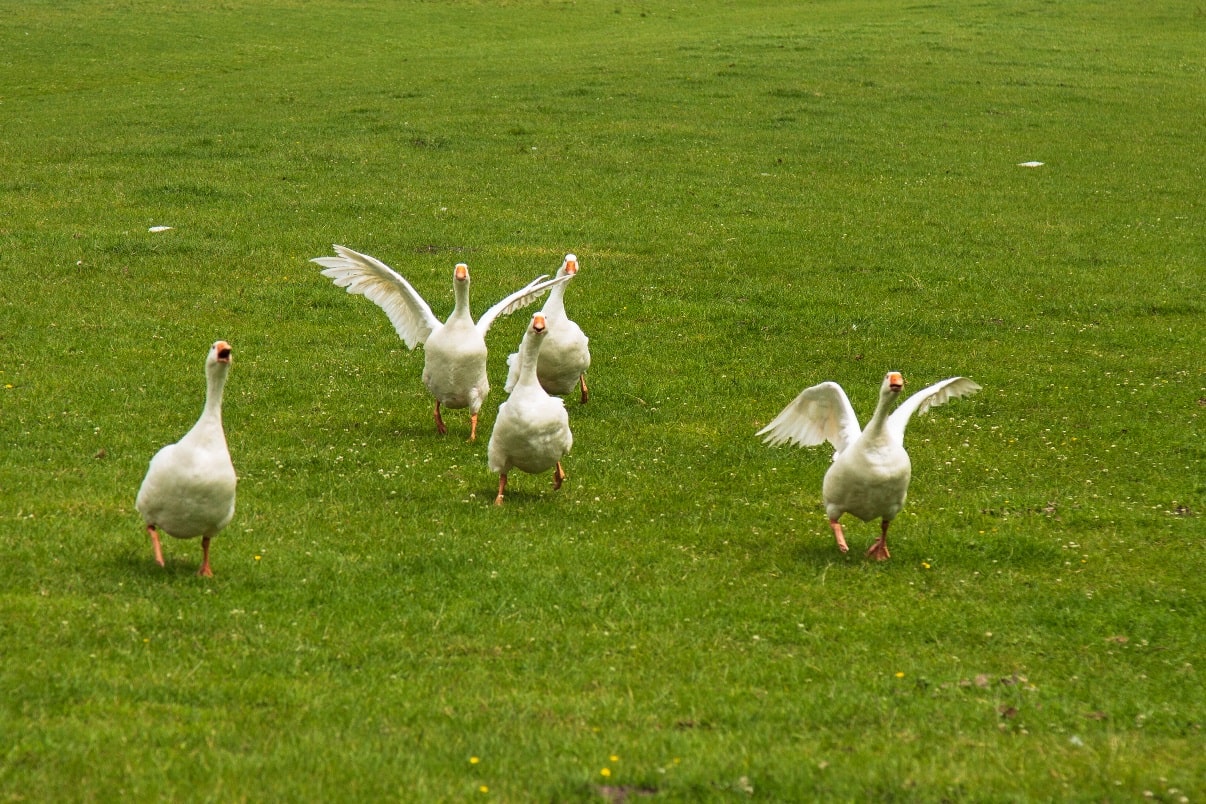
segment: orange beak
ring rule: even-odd
[[[542,314],[538,313],[533,316],[532,323],[532,328],[534,332],[540,333],[546,330],[546,322],[545,318]]]
[[[566,260],[566,273],[570,275],[576,274],[578,270],[578,262],[575,256],[571,255],[567,255]]]
[[[218,341],[215,345],[215,349],[218,362],[225,363],[231,363],[232,350],[231,346],[225,341]]]
[[[889,386],[892,391],[898,392],[903,389],[905,382],[901,373],[897,372],[890,372],[888,379]]]
[[[461,281],[467,280],[469,276],[467,265],[463,263],[456,264],[454,276],[456,280]]]

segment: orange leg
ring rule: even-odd
[[[579,383],[581,391],[581,404],[586,404],[588,401],[588,390],[584,372],[580,377]]]
[[[848,552],[848,546],[845,540],[842,527],[837,519],[832,519],[828,522],[833,530],[837,546],[840,552],[844,554]]]
[[[478,421],[478,413],[471,413],[471,431],[469,441],[472,442],[476,440],[476,433]]]
[[[153,552],[156,563],[162,568],[165,564],[161,548],[161,543],[156,529],[154,525],[147,525],[147,531],[152,541]]]
[[[495,506],[501,506],[503,503],[505,489],[507,481],[507,477],[506,473],[500,473],[498,493],[495,502]]]
[[[203,557],[203,561],[198,573],[199,576],[208,577],[213,577],[213,573],[210,565],[209,552],[211,537],[205,535],[202,539]]]
[[[557,461],[553,477],[553,486],[554,490],[560,489],[564,480],[565,480],[567,476],[560,462]]]
[[[878,561],[884,561],[890,559],[890,554],[886,542],[886,536],[890,522],[888,519],[881,522],[881,535],[866,552],[867,557],[873,558]]]
[[[435,403],[435,410],[434,415],[437,431],[440,435],[444,435],[447,431],[447,429],[441,415],[441,406],[438,400]]]

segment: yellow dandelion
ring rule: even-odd
[[[479,763],[480,762],[480,758],[476,756],[472,756],[468,759],[470,763],[475,765]]]
[[[926,562],[922,562],[922,567],[926,569],[930,569],[931,565],[930,564]]]
[[[902,678],[906,675],[905,674],[904,672],[896,672],[895,675],[896,678]]]
[[[481,785],[479,788],[480,793],[485,794],[489,792],[489,789],[487,785]]]
[[[260,555],[255,555],[254,557],[255,561],[260,561],[262,558],[262,556]]]
[[[614,755],[614,754],[609,756],[609,760],[614,763],[619,761],[618,755]]]
[[[611,776],[611,772],[610,768],[604,767],[600,772],[602,776],[606,778]]]

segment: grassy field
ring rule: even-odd
[[[1206,17],[1197,3],[998,2],[456,2],[0,0],[0,798],[7,800],[869,800],[1204,800],[1203,572],[1205,359]],[[452,264],[470,264],[475,314],[575,251],[583,264],[566,304],[592,340],[591,402],[569,401],[575,443],[559,493],[546,476],[513,475],[506,505],[497,510],[484,448],[526,314],[500,321],[489,334],[492,391],[473,445],[465,412],[449,412],[449,435],[436,436],[420,367],[375,306],[333,287],[309,261],[335,242],[372,254],[403,272],[441,317],[450,310]],[[805,386],[838,380],[865,420],[886,370],[902,370],[913,389],[961,373],[984,389],[913,420],[907,436],[915,477],[885,565],[861,558],[878,527],[849,521],[850,556],[836,553],[819,497],[830,449],[767,448],[753,435]],[[237,517],[213,545],[214,579],[196,578],[200,544],[166,539],[167,569],[156,567],[132,501],[152,453],[187,430],[201,410],[205,349],[218,337],[234,344],[224,423],[240,481]]]

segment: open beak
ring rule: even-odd
[[[899,392],[903,389],[905,382],[902,374],[895,372],[889,373],[889,388],[894,392]]]
[[[565,273],[571,275],[575,274],[578,270],[578,261],[574,255],[567,255],[566,260]]]
[[[226,341],[220,341],[215,345],[217,361],[221,363],[230,363],[232,356],[232,348]]]
[[[546,321],[544,316],[538,313],[533,316],[532,325],[532,330],[537,333],[543,333],[546,329]]]

